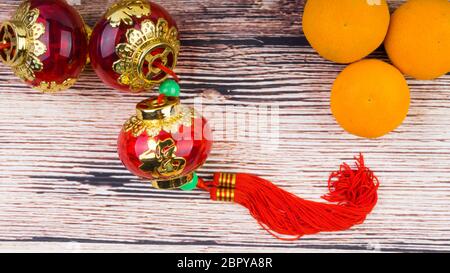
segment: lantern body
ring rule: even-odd
[[[191,108],[179,104],[178,98],[169,97],[160,105],[155,107],[156,98],[145,100],[137,105],[137,115],[130,118],[123,127],[118,140],[118,152],[121,160],[127,169],[135,175],[152,181],[154,187],[167,189],[178,188],[189,182],[192,177],[192,173],[206,161],[212,146],[211,131],[207,121]]]
[[[97,74],[105,84],[113,88],[124,91],[139,92],[149,89],[166,79],[167,74],[155,66],[155,62],[159,62],[171,70],[175,68],[180,45],[177,27],[170,15],[160,6],[146,0],[121,0],[112,5],[99,21],[93,30],[90,42],[89,54],[92,65]]]
[[[29,0],[22,3],[11,20],[3,23],[0,27],[0,40],[10,44],[8,48],[0,50],[0,60],[11,67],[15,74],[31,86],[44,92],[54,92],[67,89],[76,82],[86,63],[88,51],[88,43],[85,25],[81,17],[74,8],[62,0]]]

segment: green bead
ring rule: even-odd
[[[178,97],[180,94],[180,88],[177,82],[171,79],[167,79],[160,85],[159,90],[160,93],[170,97]]]
[[[196,173],[194,172],[193,171],[193,175],[192,180],[180,187],[181,190],[186,191],[190,191],[196,188],[198,183],[198,177]]]

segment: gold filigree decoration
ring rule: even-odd
[[[121,43],[116,46],[116,53],[120,59],[113,64],[113,70],[121,76],[117,79],[120,84],[129,86],[131,90],[135,90],[148,89],[152,87],[156,84],[164,80],[167,76],[154,80],[155,76],[163,72],[159,68],[152,66],[157,60],[172,70],[175,66],[180,47],[180,42],[178,38],[178,30],[174,26],[169,29],[167,20],[159,18],[156,25],[150,20],[146,20],[142,22],[140,30],[132,28],[127,31],[126,35],[127,39],[127,43]],[[160,53],[156,54],[154,53],[158,48]]]
[[[108,21],[112,27],[119,27],[121,23],[128,25],[133,25],[133,21],[132,17],[140,18],[148,15],[151,13],[151,9],[150,5],[147,1],[135,0],[120,0],[109,8],[105,16]]]
[[[146,120],[139,119],[137,116],[133,116],[124,124],[123,128],[125,132],[131,132],[133,136],[137,137],[145,131],[149,137],[153,137],[158,135],[161,131],[165,131],[169,133],[176,133],[181,125],[188,126],[192,126],[192,119],[198,116],[193,108],[188,107],[186,106],[180,105],[175,108],[177,112],[173,115],[169,117],[164,119]]]
[[[148,150],[139,156],[140,161],[141,160],[142,164],[139,168],[143,171],[151,174],[153,178],[157,179],[162,178],[174,178],[182,173],[186,165],[186,160],[182,157],[177,157],[175,153],[176,153],[177,149],[175,142],[172,138],[168,138],[164,140],[155,141],[153,138],[149,138],[148,143]]]
[[[45,93],[54,93],[68,89],[75,84],[77,80],[76,79],[68,78],[61,83],[57,83],[54,81],[50,82],[42,81],[39,85],[34,87],[34,88],[39,90]]]
[[[40,72],[43,68],[43,62],[38,58],[48,50],[45,44],[38,40],[45,32],[45,28],[44,24],[36,22],[39,16],[39,9],[35,8],[30,10],[30,3],[25,0],[19,7],[11,21],[5,22],[2,26],[2,39],[11,41],[10,52],[4,52],[8,56],[6,60],[2,58],[5,63],[9,64],[16,75],[25,81],[32,82],[35,78],[35,72]]]

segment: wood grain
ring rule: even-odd
[[[419,81],[408,79],[411,89],[412,103],[408,118],[398,130],[379,140],[367,140],[354,137],[344,132],[335,122],[329,111],[329,91],[334,78],[345,67],[322,60],[309,46],[301,31],[301,14],[304,1],[286,0],[248,0],[220,1],[167,0],[159,2],[175,16],[182,34],[182,53],[177,71],[183,80],[183,101],[190,105],[200,97],[203,102],[203,112],[213,124],[216,141],[210,159],[200,172],[201,176],[208,177],[215,171],[238,171],[258,174],[303,197],[316,200],[326,192],[326,181],[329,171],[336,169],[341,161],[350,161],[358,152],[363,152],[370,167],[375,170],[381,181],[379,204],[364,224],[344,232],[318,234],[287,243],[273,238],[260,228],[244,209],[237,205],[212,202],[202,191],[184,192],[155,190],[126,171],[116,156],[116,138],[122,124],[133,113],[134,105],[147,94],[123,94],[105,87],[89,67],[72,90],[56,95],[44,95],[30,89],[20,82],[6,66],[0,64],[0,251],[128,251],[145,252],[174,251],[228,252],[243,251],[263,252],[274,251],[286,252],[373,251],[408,252],[420,251],[431,252],[450,250],[450,75],[434,81]],[[225,132],[236,129],[225,125],[224,112],[237,118],[242,116],[256,126],[258,135],[253,138],[225,137]],[[76,7],[91,26],[105,9],[109,1],[83,1]],[[20,3],[16,0],[3,0],[0,4],[0,21],[7,19]],[[274,125],[269,129],[258,114],[262,106],[272,106],[275,114],[270,117]],[[386,59],[385,53],[380,49],[371,56]],[[392,8],[404,1],[389,1]]]

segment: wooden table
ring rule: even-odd
[[[182,79],[182,100],[189,105],[199,98],[203,100],[204,112],[213,124],[216,137],[213,153],[199,174],[207,179],[214,171],[237,171],[259,174],[287,190],[306,198],[316,200],[325,193],[327,175],[343,161],[350,161],[359,151],[365,154],[367,163],[380,177],[379,204],[363,225],[357,226],[348,231],[307,236],[295,242],[279,241],[262,230],[244,208],[237,205],[210,201],[204,192],[159,191],[151,188],[149,184],[137,179],[123,167],[116,154],[116,138],[122,124],[134,111],[135,104],[149,94],[123,94],[104,86],[89,67],[72,90],[55,95],[40,94],[21,83],[6,66],[0,64],[0,251],[112,251],[179,252],[183,251],[222,252],[250,251],[260,252],[399,251],[450,251],[450,75],[434,81],[419,81],[408,79],[411,89],[412,102],[409,116],[399,129],[380,140],[366,140],[347,134],[336,123],[329,111],[329,94],[331,85],[336,76],[344,67],[322,60],[309,46],[301,30],[302,1],[287,0],[181,1],[159,1],[177,20],[182,36],[182,52],[177,70]],[[235,132],[235,126],[224,126],[224,111],[228,116],[249,121],[257,131],[254,137],[224,137],[225,130]],[[89,25],[93,26],[108,4],[106,0],[83,1],[76,6]],[[0,21],[7,19],[19,4],[19,0],[2,0],[0,4]],[[371,56],[386,59],[385,52],[379,50]],[[272,115],[261,114],[265,108],[273,109]],[[267,129],[265,117],[272,120],[272,127]],[[389,1],[392,8],[404,1]],[[255,132],[244,127],[243,132]]]

